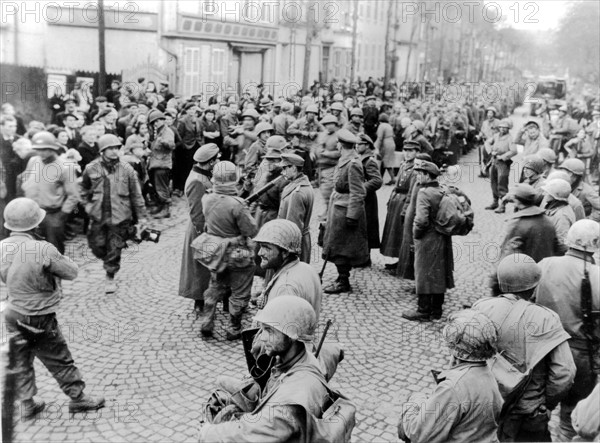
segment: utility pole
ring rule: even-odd
[[[309,84],[310,66],[312,51],[312,44],[315,32],[315,10],[318,6],[317,1],[312,1],[307,4],[307,13],[305,49],[302,89],[304,94],[308,93]]]
[[[353,9],[352,18],[353,22],[352,27],[352,46],[351,67],[350,84],[351,87],[355,80],[356,60],[357,33],[358,9],[358,5],[360,0],[355,0],[353,3]]]
[[[383,87],[384,91],[387,90],[390,75],[391,55],[390,46],[391,26],[393,18],[393,8],[394,2],[388,0],[387,22],[386,29],[385,41],[384,50],[385,54],[384,65],[384,83]],[[394,47],[396,44],[394,41]]]
[[[98,0],[99,14],[98,30],[99,42],[99,66],[98,89],[98,95],[104,95],[106,84],[106,77],[105,54],[105,28],[104,5],[104,0]]]

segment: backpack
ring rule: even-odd
[[[434,222],[435,229],[441,234],[449,236],[457,235],[464,236],[471,232],[474,226],[474,213],[472,209],[470,199],[460,190],[453,186],[441,186],[442,196]]]

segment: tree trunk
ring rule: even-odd
[[[358,8],[359,1],[357,0],[354,3],[353,14],[352,37],[352,46],[351,65],[350,88],[355,81],[356,71],[356,57],[357,35]]]
[[[394,1],[388,0],[388,14],[387,19],[385,40],[384,51],[384,77],[383,90],[386,91],[388,87],[390,72],[391,53],[390,52],[390,43],[391,25],[393,17],[393,11]],[[394,41],[394,45],[396,44]]]
[[[413,17],[413,20],[411,32],[410,36],[408,52],[407,56],[405,74],[404,81],[408,81],[409,68],[410,64],[410,59],[412,54],[414,37],[419,22]],[[424,25],[427,26],[427,24]]]
[[[98,89],[98,95],[104,95],[105,90],[106,86],[106,78],[105,55],[105,31],[104,8],[104,0],[98,0],[99,14],[98,30],[99,42],[99,66]]]
[[[304,94],[308,93],[309,87],[310,65],[312,50],[312,43],[313,39],[314,27],[315,15],[314,17],[315,8],[318,7],[317,3],[313,1],[307,4],[307,15],[306,30],[305,51],[303,72],[303,76],[302,89]]]

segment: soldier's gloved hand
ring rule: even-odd
[[[357,227],[358,225],[358,220],[357,220],[350,218],[346,217],[346,226],[350,228]]]

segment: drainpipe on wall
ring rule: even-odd
[[[158,35],[158,42],[159,48],[163,50],[168,54],[169,58],[168,62],[174,61],[175,65],[175,80],[169,79],[170,83],[169,87],[171,88],[173,83],[179,87],[179,72],[178,55],[170,50],[163,42],[162,37],[164,33],[164,20],[165,2],[161,1],[160,6],[158,18],[159,22],[158,27],[159,30]],[[178,17],[179,9],[179,0],[176,3],[176,12],[175,10],[176,17]],[[175,89],[173,87],[172,91]]]

